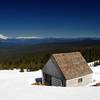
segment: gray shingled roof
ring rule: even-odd
[[[53,54],[51,58],[53,57],[53,58],[61,70],[66,80],[67,78],[67,80],[71,79],[87,75],[93,73],[91,69],[88,65],[84,58],[83,57],[80,52],[74,52],[70,53],[67,53]]]

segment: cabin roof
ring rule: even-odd
[[[84,58],[83,57],[80,52],[74,52],[70,53],[66,53],[54,54],[53,53],[51,59],[55,59],[53,60],[55,61],[62,72],[66,80],[67,78],[67,80],[71,79],[87,75],[93,73],[91,69],[88,65]]]

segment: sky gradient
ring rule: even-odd
[[[100,0],[0,0],[0,34],[1,34],[12,37],[21,36],[30,36],[49,37],[64,37],[68,38],[77,37],[100,37]]]

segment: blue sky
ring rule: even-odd
[[[75,37],[100,37],[100,1],[98,0],[0,0],[0,34],[13,37],[20,36],[30,36],[49,37],[64,37],[68,38]]]

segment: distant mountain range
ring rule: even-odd
[[[29,39],[27,40],[32,39],[39,39],[37,40],[43,39],[41,40],[45,39],[50,40],[51,39],[52,40],[56,39],[57,40],[76,40],[74,41],[79,40],[85,40],[83,39],[90,40],[100,40],[100,38],[89,37],[85,37],[71,38],[65,38],[51,37],[45,37],[31,36],[22,36],[12,37],[8,37],[2,34],[0,34],[0,40],[5,40],[10,39],[8,40],[13,39],[11,40],[19,39],[23,40],[24,39]]]
[[[70,46],[75,44],[76,45],[89,45],[93,44],[91,45],[96,44],[100,44],[100,38],[48,38],[34,37],[17,37],[13,38],[4,36],[5,35],[0,34],[0,47],[16,46],[25,45],[23,46],[28,45],[42,45],[47,44],[45,45],[50,44],[65,44],[70,45]]]
[[[98,38],[76,38],[72,39],[58,38],[34,38],[28,39],[30,38],[27,39],[23,38],[25,39],[22,38],[18,39],[14,38],[16,39],[3,38],[5,39],[0,39],[0,47],[3,46],[10,46],[25,45],[38,45],[42,44],[40,45],[45,44],[56,44],[54,43],[61,44],[61,43],[64,44],[72,45],[76,44],[87,45],[100,43],[100,39]]]

